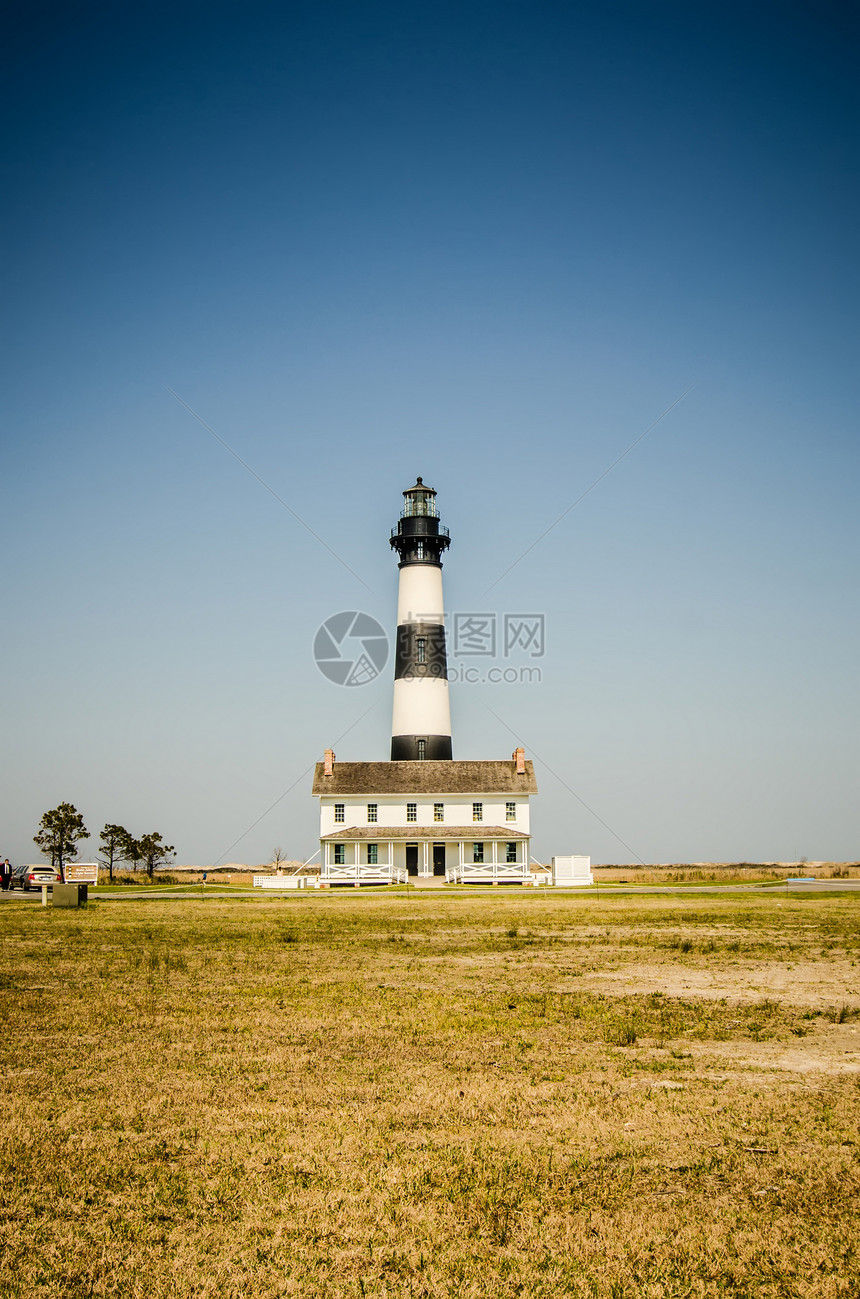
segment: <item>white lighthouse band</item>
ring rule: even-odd
[[[395,676],[391,760],[452,760],[452,751],[441,567],[441,554],[450,544],[449,532],[438,520],[435,489],[425,486],[420,476],[413,487],[404,491],[404,508],[397,526],[392,530],[390,543],[400,556],[399,573],[398,623],[395,653]]]

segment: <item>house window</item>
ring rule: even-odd
[[[368,823],[377,823],[377,815],[378,805],[375,803],[367,803],[367,819]]]
[[[424,761],[426,757],[426,739],[420,739],[417,741],[418,753],[418,760]]]
[[[345,805],[342,803],[335,803],[334,808],[334,819],[335,823],[343,823],[345,819]]]
[[[517,863],[517,846],[516,842],[508,842],[506,846],[506,863]]]
[[[374,865],[378,864],[378,845],[375,843],[367,843],[367,863],[370,865]]]
[[[444,822],[444,803],[434,803],[434,822]]]
[[[417,662],[419,665],[426,664],[426,638],[422,637],[417,637]]]
[[[506,804],[506,820],[510,822],[512,821],[516,821],[516,801],[508,801]]]
[[[484,859],[484,846],[483,842],[473,842],[473,863],[483,863]]]
[[[417,543],[416,552],[416,556],[418,560],[423,560],[425,556],[425,545],[423,540],[419,540]]]
[[[406,806],[406,816],[407,822],[417,822],[417,803],[412,802],[408,802]]]
[[[473,802],[472,809],[473,822],[481,822],[483,819],[483,806],[482,802]]]
[[[345,864],[345,845],[342,843],[337,843],[333,845],[334,851],[334,864],[339,865]]]

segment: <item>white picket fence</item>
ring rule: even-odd
[[[339,864],[329,862],[324,864],[319,881],[319,885],[342,884],[359,886],[369,884],[405,884],[408,880],[408,874],[405,868],[386,864],[351,863]]]
[[[521,863],[486,862],[482,863],[464,862],[451,867],[446,872],[446,883],[455,884],[488,884],[516,883],[532,886],[536,881],[527,864]]]
[[[315,877],[310,877],[297,875],[287,876],[254,875],[253,880],[253,887],[257,888],[277,890],[290,889],[300,889],[312,886],[315,881]]]

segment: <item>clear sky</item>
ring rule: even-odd
[[[96,836],[106,820],[163,833],[183,862],[267,861],[274,846],[305,859],[318,845],[309,769],[328,744],[345,760],[388,758],[392,667],[364,687],[336,687],[313,664],[315,630],[339,610],[365,610],[394,632],[397,571],[387,534],[417,473],[434,486],[453,541],[443,572],[450,613],[544,614],[545,655],[473,660],[473,667],[540,667],[540,681],[451,684],[455,757],[506,758],[518,741],[536,761],[540,793],[533,806],[535,855],[587,852],[597,861],[860,859],[858,827],[858,148],[857,14],[845,3],[489,3],[179,3],[20,8],[6,52],[4,161],[3,700],[0,850],[14,861],[38,859],[32,840],[42,811],[71,800]],[[686,391],[686,396],[490,591],[490,586]]]

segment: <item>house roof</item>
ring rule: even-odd
[[[313,795],[452,794],[537,794],[537,787],[532,761],[525,761],[525,774],[517,775],[515,760],[497,761],[404,761],[382,762],[334,762],[332,776],[324,776],[324,763],[316,763],[313,785]]]
[[[480,823],[470,826],[449,826],[437,824],[427,826],[413,825],[390,827],[382,825],[354,827],[342,827],[337,831],[321,836],[321,842],[333,841],[363,841],[382,842],[396,840],[420,841],[429,840],[454,840],[467,842],[499,840],[511,841],[528,840],[529,836],[510,827],[492,826]]]

